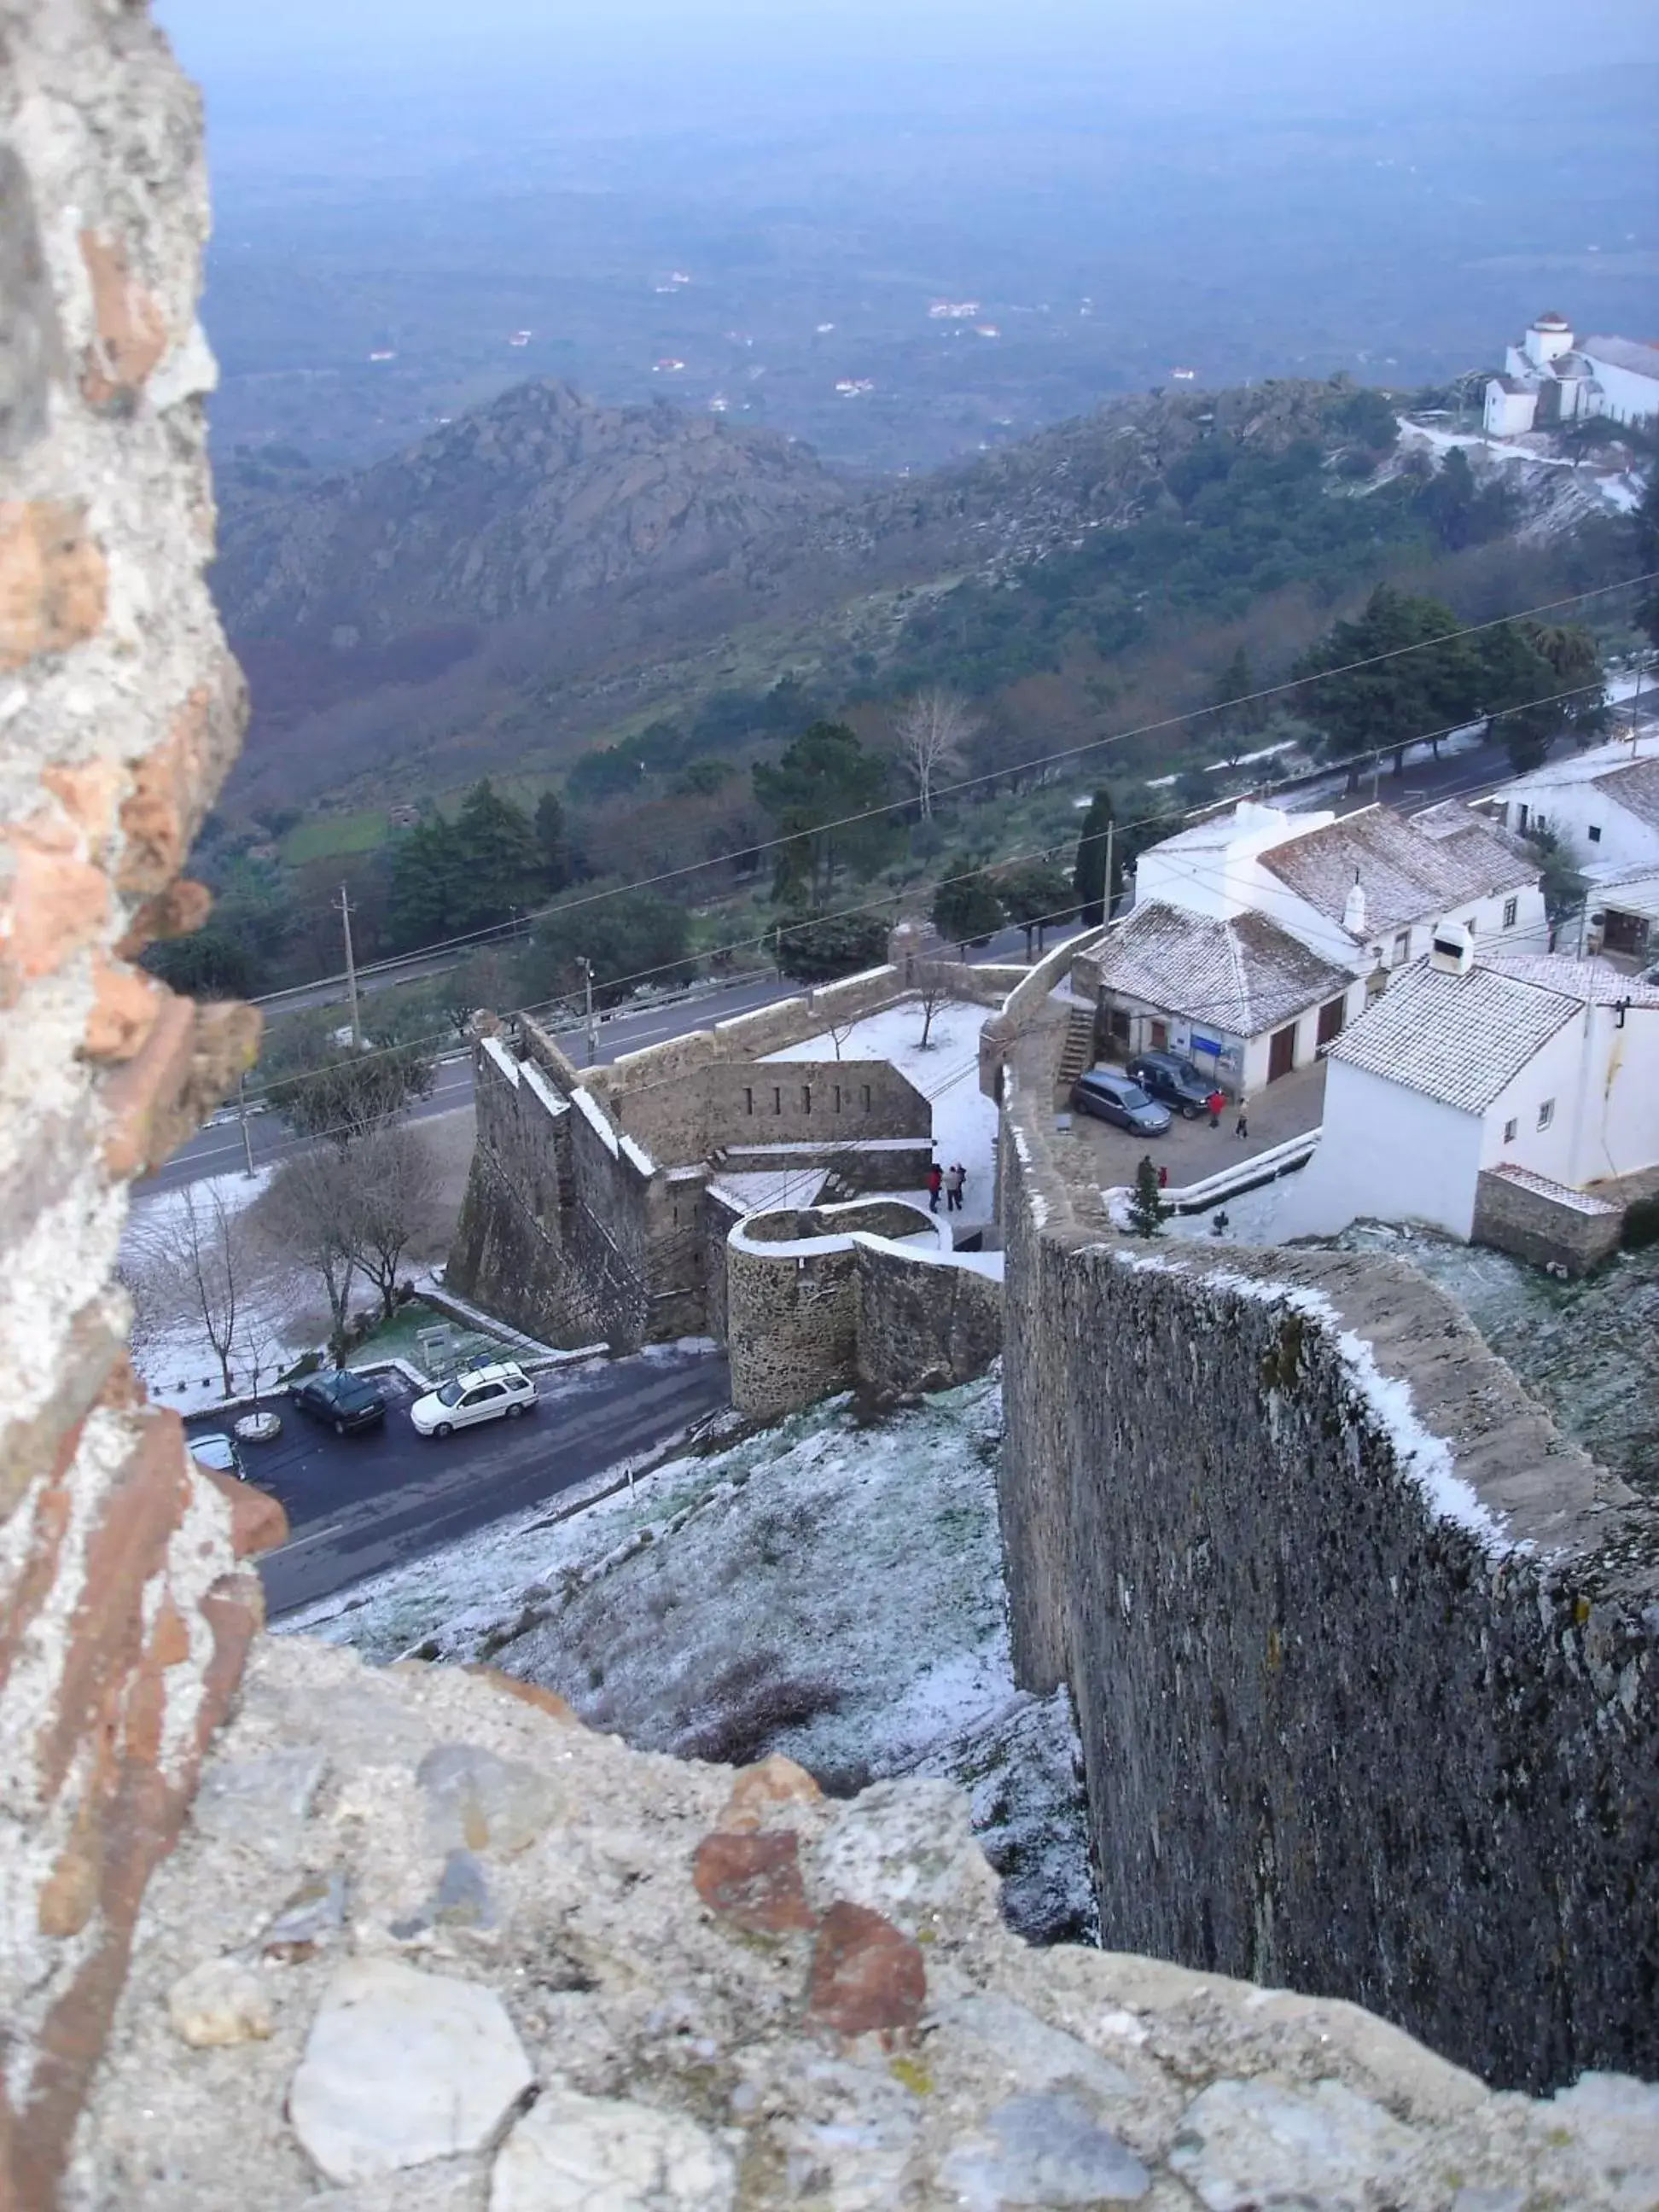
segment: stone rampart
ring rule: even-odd
[[[705,1161],[729,1146],[811,1143],[832,1152],[842,1145],[899,1136],[930,1137],[931,1103],[886,1060],[763,1061],[714,1060],[665,1079],[610,1085],[604,1095],[617,1122],[667,1167]]]
[[[1650,1872],[1659,1840],[1659,1534],[1653,1510],[1564,1441],[1447,1298],[1405,1265],[1382,1259],[1120,1241],[1068,1179],[1047,1106],[1050,1039],[1018,1042],[1004,1089],[1006,1434],[1000,1486],[1018,1666],[1030,1687],[1070,1681],[1084,1741],[1106,1942],[1364,2002],[1491,2079],[1541,2087],[1587,2066],[1659,2069],[1659,1917]]]
[[[475,1144],[468,1183],[445,1276],[452,1289],[543,1342],[580,1342],[568,1293],[567,1255],[562,1225],[570,1170],[569,1109],[534,1060],[519,1061],[497,1037],[481,1042],[474,1054]]]
[[[733,1226],[726,1241],[726,1326],[734,1406],[754,1419],[774,1420],[856,1384],[883,1398],[943,1389],[986,1373],[1000,1351],[1000,1285],[977,1255],[953,1255],[945,1230],[933,1216],[902,1201],[863,1200],[840,1205],[749,1214]]]

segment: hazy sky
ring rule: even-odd
[[[1659,55],[1659,15],[1648,0],[1575,0],[1568,40],[1553,0],[1508,0],[1501,9],[1466,0],[1393,0],[1386,9],[1336,0],[156,0],[156,13],[209,90],[250,94],[262,76],[314,82],[320,93],[353,84],[434,82],[445,72],[478,81],[532,67],[552,79],[654,82],[683,75],[733,94],[769,80],[809,90],[818,71],[826,90],[863,71],[871,81],[969,76],[993,93],[1000,78],[1054,67],[1138,83],[1233,85],[1242,99],[1285,88],[1304,98],[1324,87],[1334,107],[1346,106],[1378,83],[1416,83],[1430,93],[1454,69],[1538,75]]]

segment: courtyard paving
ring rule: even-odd
[[[1174,1114],[1169,1131],[1156,1139],[1136,1135],[1072,1112],[1070,1141],[1076,1170],[1102,1188],[1132,1185],[1139,1159],[1149,1152],[1156,1163],[1168,1167],[1170,1185],[1176,1188],[1194,1183],[1316,1127],[1322,1121],[1327,1067],[1322,1061],[1296,1071],[1267,1086],[1247,1103],[1249,1137],[1242,1141],[1234,1135],[1237,1107],[1229,1104],[1217,1129],[1212,1129],[1206,1115],[1190,1122]]]

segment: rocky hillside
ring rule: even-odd
[[[232,635],[252,638],[356,631],[336,641],[369,644],[440,624],[492,625],[544,611],[559,601],[592,590],[686,576],[720,567],[738,547],[812,522],[846,503],[849,489],[805,447],[664,407],[603,408],[556,381],[523,385],[354,478],[329,478],[291,497],[226,517],[215,590]]]

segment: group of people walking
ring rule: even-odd
[[[1211,1092],[1206,1101],[1210,1116],[1210,1125],[1212,1129],[1219,1127],[1221,1116],[1227,1103],[1224,1095],[1218,1087]],[[1247,1106],[1242,1095],[1239,1101],[1234,1134],[1237,1139],[1247,1139],[1249,1134]]]
[[[930,1166],[927,1180],[930,1211],[938,1213],[941,1194],[945,1196],[947,1212],[952,1212],[962,1210],[967,1173],[964,1166],[959,1162],[945,1170],[935,1161]]]

